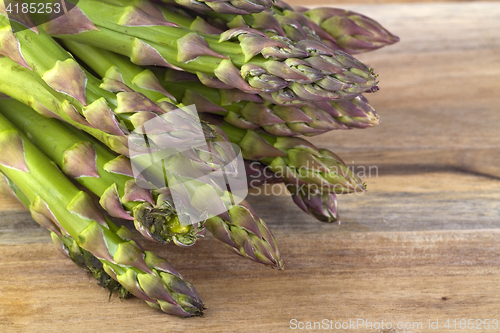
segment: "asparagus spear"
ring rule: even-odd
[[[255,161],[245,160],[245,167],[247,178],[249,188],[256,188],[266,184],[271,184],[282,183],[283,179],[277,176],[274,172],[270,171],[268,167],[261,162]]]
[[[36,94],[41,88],[30,88],[30,96],[21,93],[19,88],[5,87],[11,91],[7,94],[22,101],[26,104],[32,105],[32,99],[37,99],[35,109],[45,115],[57,116],[86,131],[103,142],[119,154],[128,155],[130,151],[140,151],[145,149],[132,144],[137,133],[131,132],[153,118],[158,119],[155,135],[149,135],[149,139],[155,147],[179,147],[192,150],[191,156],[192,162],[203,168],[211,169],[220,165],[231,165],[234,156],[218,145],[226,143],[226,139],[220,136],[220,131],[205,124],[200,125],[198,118],[172,104],[164,90],[159,90],[160,97],[156,96],[156,103],[149,99],[143,94],[132,90],[121,81],[118,72],[113,81],[103,82],[83,70],[78,64],[66,51],[41,29],[36,33],[29,29],[25,29],[12,36],[17,43],[27,63],[39,76],[34,75],[30,81],[42,82],[51,87],[46,89],[53,97],[40,97]],[[0,15],[0,20],[8,29],[9,23],[4,16]],[[205,149],[205,140],[213,147],[211,150]],[[199,139],[202,131],[206,140]],[[14,27],[20,24],[12,21]],[[154,151],[162,148],[149,148]],[[19,75],[28,76],[27,72]],[[149,78],[144,78],[146,85]],[[54,102],[57,98],[61,103]]]
[[[340,222],[337,211],[337,201],[336,194],[332,192],[328,193],[321,193],[321,191],[312,191],[312,189],[300,189],[289,183],[285,186],[291,194],[294,203],[305,212],[320,221],[325,222]],[[270,170],[268,166],[260,162],[245,160],[245,166],[249,188],[255,188],[265,184],[273,184],[285,181]]]
[[[62,231],[70,235],[78,245],[98,258],[102,262],[105,272],[136,296],[144,300],[151,306],[169,314],[185,317],[202,315],[203,305],[197,293],[190,283],[186,281],[163,259],[151,252],[141,250],[134,241],[127,239],[126,229],[115,229],[94,205],[91,198],[84,192],[78,190],[46,156],[32,144],[30,140],[19,131],[6,119],[0,115],[0,170],[24,193],[31,203],[30,210],[34,219],[45,225],[56,225]]]
[[[391,33],[377,22],[370,18],[361,14],[352,11],[335,8],[321,7],[307,10],[303,13],[309,21],[313,23],[316,31],[323,31],[335,39],[336,43],[345,51],[351,54],[366,52],[378,49],[385,46],[393,44],[399,41],[399,38]]]
[[[45,118],[26,106],[13,99],[0,99],[0,112],[35,143],[43,152],[57,164],[66,175],[73,178],[99,197],[101,205],[111,216],[134,221],[137,230],[148,239],[164,243],[172,241],[179,246],[189,246],[194,244],[199,236],[203,234],[203,229],[201,225],[181,225],[175,211],[172,199],[167,195],[159,195],[137,185],[132,170],[129,160],[123,155],[117,156],[104,147],[96,140],[82,132],[74,131],[67,125],[55,119]]]
[[[276,137],[249,130],[242,130],[215,118],[206,118],[220,125],[227,134],[230,140],[240,145],[244,158],[249,160],[260,161],[267,166],[278,178],[283,180],[292,197],[295,204],[308,214],[323,222],[340,222],[337,210],[337,199],[336,194],[348,193],[356,191],[365,191],[366,187],[361,181],[345,164],[337,155],[326,149],[319,149],[305,140],[298,138]]]
[[[171,70],[158,70],[154,71],[163,87],[173,94],[176,98],[187,105],[196,103],[198,112],[207,112],[224,116],[225,121],[237,127],[245,129],[254,129],[261,128],[270,134],[278,136],[317,135],[331,130],[374,127],[380,123],[379,117],[364,96],[358,96],[350,100],[322,102],[293,106],[277,105],[265,101],[254,95],[248,94],[235,90],[226,90],[207,87],[200,83],[196,76]]]
[[[327,110],[339,117],[334,118],[327,112],[310,105],[305,105],[301,107],[293,107],[279,106],[266,103],[258,96],[244,93],[235,89],[229,90],[221,90],[204,86],[195,75],[184,73],[168,70],[154,70],[155,74],[160,78],[160,82],[155,78],[153,72],[131,63],[126,57],[87,45],[69,41],[64,41],[63,46],[102,77],[105,83],[110,83],[114,82],[112,78],[118,71],[127,86],[155,101],[155,95],[161,95],[157,91],[161,89],[172,92],[176,99],[187,105],[195,104],[198,112],[206,112],[224,115],[226,121],[238,127],[254,129],[260,127],[272,134],[281,136],[306,135],[316,135],[334,129],[363,128],[378,124],[378,117],[365,99],[360,100],[361,96],[352,101],[360,101],[362,107],[361,112],[354,113],[348,108],[335,107],[333,103],[328,104]],[[354,103],[351,101],[338,101],[339,104]]]
[[[309,189],[298,188],[292,185],[288,185],[287,188],[292,195],[292,198],[295,204],[305,212],[320,221],[330,223],[336,222],[340,223],[340,220],[338,216],[337,205],[337,198],[335,192],[327,192],[323,193],[320,191],[313,191]]]
[[[286,100],[292,102],[298,100],[324,100],[339,99],[358,95],[375,87],[376,82],[371,70],[349,55],[341,51],[324,50],[321,45],[307,45],[308,52],[292,50],[290,46],[269,38],[258,31],[238,28],[229,30],[222,34],[219,39],[210,35],[201,35],[189,30],[172,26],[176,24],[167,21],[147,2],[126,1],[127,6],[118,6],[91,0],[83,0],[65,16],[72,24],[62,22],[58,17],[44,26],[50,34],[61,38],[79,41],[126,55],[136,64],[145,65],[156,65],[178,69],[199,74],[204,84],[236,88],[252,94],[271,93],[276,100]],[[228,42],[233,39],[239,39],[240,43]]]
[[[240,129],[229,124],[220,118],[206,117],[206,119],[218,125],[227,135],[230,141],[240,146],[244,158],[249,160],[260,161],[267,165],[279,177],[283,178],[286,184],[294,186],[301,191],[306,189],[310,193],[333,193],[340,194],[366,190],[361,181],[345,164],[339,156],[327,149],[317,147],[302,138],[292,137],[277,137],[256,131]]]
[[[292,43],[306,40],[320,41],[332,50],[342,50],[351,54],[363,53],[399,42],[399,38],[391,33],[377,22],[371,18],[355,12],[331,7],[320,7],[312,9],[298,7],[294,9],[284,1],[277,0],[271,10],[245,14],[237,13],[205,12],[206,16],[222,20],[231,28],[251,28],[264,32],[268,35],[287,37]]]
[[[167,4],[176,4],[196,11],[205,12],[212,11],[229,14],[247,14],[256,12],[260,12],[271,7],[275,0],[200,0],[161,0]]]
[[[55,119],[44,118],[24,105],[12,99],[0,99],[0,112],[31,138],[53,160],[65,171],[101,198],[100,202],[112,215],[122,218],[128,218],[121,205],[130,210],[135,219],[137,229],[144,235],[157,241],[172,239],[178,245],[192,245],[200,231],[190,225],[186,226],[180,225],[168,188],[158,190],[153,193],[155,201],[152,201],[152,194],[134,185],[134,179],[131,175],[130,161],[122,156],[117,157],[109,152],[96,141],[83,133],[76,132]],[[204,224],[216,238],[226,244],[229,249],[247,258],[272,267],[284,268],[280,253],[273,235],[267,226],[258,216],[245,200],[230,207],[227,214],[210,217]],[[87,160],[92,162],[84,166],[85,175],[74,174],[75,164]],[[88,149],[75,149],[75,147],[84,147]],[[95,176],[85,176],[90,172]],[[86,157],[77,158],[84,153]]]
[[[247,13],[247,15],[236,13],[206,12],[204,14],[208,21],[217,20],[214,22],[224,22],[228,28],[249,28],[254,29],[266,34],[269,38],[278,39],[287,44],[297,44],[303,47],[311,45],[321,46],[325,49],[336,50],[341,50],[341,47],[337,45],[335,39],[325,32],[321,33],[321,28],[317,27],[305,17],[302,13],[294,11],[290,7],[289,9],[281,8],[275,4],[273,8],[269,10],[256,13]]]
[[[31,106],[37,112],[47,117],[62,119],[76,127],[87,132],[105,144],[114,151],[119,153],[128,154],[127,139],[120,135],[110,134],[103,131],[92,126],[88,121],[84,121],[79,113],[75,111],[73,105],[66,99],[61,97],[56,92],[40,79],[38,75],[23,67],[17,64],[8,57],[0,57],[0,92],[12,97],[27,105]],[[102,117],[100,126],[110,124],[108,117]]]
[[[70,236],[62,232],[58,226],[50,225],[48,229],[55,246],[78,266],[84,269],[98,281],[99,286],[106,288],[111,292],[117,291],[118,294],[122,299],[130,296],[130,293],[119,283],[111,278],[104,270],[103,265],[99,259],[79,246],[77,242]],[[0,172],[0,193],[5,193],[17,198],[22,205],[28,210],[31,205],[31,203],[27,197],[21,192],[17,186],[8,179],[4,174]],[[47,226],[42,224],[43,228]]]

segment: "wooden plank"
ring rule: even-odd
[[[115,297],[108,301],[108,294],[48,244],[0,246],[3,282],[0,286],[0,326],[3,332],[57,332],[69,327],[74,331],[135,331],[142,332],[156,330],[179,332],[200,330],[204,332],[282,332],[290,330],[290,320],[309,321],[333,320],[342,322],[359,318],[370,321],[412,322],[452,318],[499,318],[498,306],[500,297],[496,291],[499,281],[499,268],[500,232],[496,230],[474,231],[386,233],[316,233],[307,235],[283,233],[279,228],[277,234],[288,262],[288,269],[283,272],[274,271],[243,261],[227,252],[220,251],[221,245],[209,239],[192,249],[167,248],[147,244],[148,248],[171,258],[171,262],[183,272],[197,287],[209,307],[204,318],[184,320],[170,317],[153,310],[137,299],[121,301]],[[423,330],[394,330],[390,332],[423,332]],[[382,332],[363,328],[362,332]]]
[[[381,91],[368,97],[381,117],[382,125],[362,131],[339,131],[328,133],[311,140],[317,144],[335,150],[347,161],[375,165],[412,165],[420,167],[448,166],[452,168],[500,178],[500,136],[496,125],[500,120],[500,96],[497,92],[500,87],[500,60],[498,56],[500,48],[500,3],[437,4],[433,5],[421,4],[377,6],[346,6],[352,9],[373,16],[401,38],[401,42],[390,47],[357,57],[374,68],[379,75]]]
[[[282,194],[281,196],[270,198],[263,195],[248,198],[252,204],[273,229],[290,229],[289,233],[326,233],[332,229],[338,232],[359,232],[376,231],[383,232],[437,230],[466,230],[498,228],[500,216],[500,181],[460,172],[438,172],[404,173],[387,175],[380,168],[378,177],[372,169],[372,177],[363,179],[368,183],[368,192],[362,195],[355,194],[338,196],[339,212],[342,223],[341,226],[315,222],[313,218],[304,216],[298,208],[290,205],[290,199],[280,187],[264,188],[260,194]],[[279,222],[274,223],[276,216],[280,216]]]
[[[383,232],[439,230],[468,230],[497,228],[500,214],[500,180],[459,171],[453,172],[447,167],[426,170],[424,165],[409,169],[405,166],[390,165],[377,166],[378,169],[364,170],[362,165],[358,165],[353,168],[358,175],[367,174],[363,179],[368,183],[368,192],[362,195],[356,194],[339,196],[339,212],[342,222],[341,226],[315,222],[313,218],[302,213],[300,209],[291,203],[291,199],[284,187],[279,185],[269,186],[253,190],[248,198],[249,201],[273,230],[282,229],[290,233],[322,233],[331,230],[338,232],[359,232],[374,231]],[[44,243],[51,241],[46,231],[32,220],[28,212],[21,210],[17,209],[0,211],[0,244]],[[132,223],[126,225],[133,230]],[[118,224],[127,222],[117,220]]]
[[[125,331],[280,332],[290,331],[290,320],[307,321],[363,319],[373,322],[423,322],[439,320],[441,328],[447,318],[500,319],[498,287],[499,282],[500,212],[499,136],[500,42],[500,2],[454,4],[342,5],[374,17],[402,38],[401,44],[358,57],[375,68],[380,75],[382,90],[369,98],[382,117],[382,125],[374,129],[330,133],[311,139],[319,145],[333,149],[358,171],[365,167],[376,167],[377,173],[365,178],[369,190],[364,196],[341,196],[339,200],[342,225],[317,223],[293,205],[288,196],[252,196],[248,198],[275,233],[288,268],[283,272],[274,271],[234,256],[210,236],[188,250],[141,241],[146,248],[163,255],[196,286],[208,307],[205,317],[185,320],[169,317],[151,309],[138,299],[122,301],[113,296],[109,302],[106,292],[53,248],[47,232],[36,225],[15,200],[0,197],[0,267],[3,273],[0,288],[0,332]],[[421,332],[429,330],[410,329],[404,330],[359,329],[363,332]],[[465,332],[459,328],[445,331]]]

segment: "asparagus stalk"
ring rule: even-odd
[[[66,175],[73,178],[100,198],[100,204],[111,216],[134,221],[136,228],[142,235],[151,240],[163,243],[172,241],[179,246],[189,246],[194,244],[199,236],[203,234],[203,229],[201,225],[181,225],[175,211],[172,199],[167,195],[159,195],[137,185],[132,170],[129,159],[122,155],[116,156],[90,136],[82,132],[72,130],[70,126],[55,119],[45,118],[26,106],[13,99],[0,99],[0,112],[21,131],[32,139],[35,144],[52,160],[56,163]]]
[[[56,225],[61,231],[70,235],[81,247],[95,256],[102,262],[105,272],[136,296],[144,300],[151,306],[173,315],[184,317],[202,315],[203,305],[197,293],[190,283],[186,281],[163,259],[151,252],[141,250],[135,242],[129,239],[125,229],[116,230],[93,204],[92,199],[84,192],[78,190],[52,162],[48,157],[35,147],[33,143],[4,117],[0,115],[0,170],[24,193],[31,203],[30,208],[34,219],[45,225]]]
[[[376,21],[359,13],[341,9],[326,7],[322,7],[311,9],[298,7],[294,9],[284,1],[277,0],[271,10],[245,14],[237,13],[205,12],[207,16],[221,20],[231,28],[251,28],[264,32],[268,35],[286,37],[292,42],[297,42],[306,40],[319,41],[332,50],[342,50],[351,54],[363,53],[399,42],[399,38],[391,33]]]
[[[332,51],[342,49],[337,44],[334,38],[329,35],[311,22],[302,13],[295,11],[291,8],[280,7],[276,3],[273,8],[269,10],[257,13],[237,14],[214,12],[208,12],[204,13],[208,21],[211,19],[224,22],[228,28],[248,28],[256,30],[266,34],[269,38],[278,39],[286,44],[299,45],[306,48],[311,45],[318,47],[322,46],[324,49],[328,49]]]
[[[158,69],[154,71],[163,87],[173,94],[176,98],[186,105],[195,104],[199,112],[207,112],[224,116],[225,121],[237,127],[245,129],[255,129],[260,128],[273,135],[280,136],[291,136],[302,135],[311,136],[321,134],[331,130],[374,127],[380,123],[379,117],[364,96],[358,96],[350,100],[322,102],[294,106],[278,105],[265,101],[257,96],[241,92],[237,90],[229,90],[210,88],[201,84],[196,76],[171,70],[162,71]]]
[[[203,12],[215,11],[216,12],[228,14],[237,14],[239,15],[260,12],[269,8],[272,6],[275,0],[221,0],[161,0],[167,4],[176,4],[196,11]]]
[[[267,226],[255,213],[247,201],[228,207],[228,213],[209,218],[205,223],[217,239],[223,242],[232,250],[245,257],[272,267],[283,268],[283,263],[275,240]],[[90,46],[65,40],[64,45],[98,74],[103,77],[104,81],[111,80],[109,77],[110,73],[119,73],[124,82],[135,90],[154,100],[157,92],[161,87],[153,73],[131,63],[126,58],[110,52],[100,50]],[[232,196],[227,192],[222,192],[221,197]]]
[[[283,179],[277,176],[274,172],[270,171],[268,167],[261,162],[255,161],[245,160],[245,167],[247,178],[249,188],[256,188],[266,184],[271,184],[282,183]]]
[[[89,252],[80,247],[76,241],[70,236],[63,233],[60,228],[54,225],[51,225],[52,229],[48,228],[55,246],[65,255],[69,258],[78,266],[84,269],[98,281],[99,286],[103,287],[109,290],[111,293],[116,291],[121,299],[126,298],[131,295],[121,284],[111,278],[104,270],[102,262],[96,257]],[[0,172],[0,192],[8,194],[18,199],[21,204],[28,210],[31,205],[31,203],[27,197],[19,189],[19,188]],[[43,228],[47,226],[42,224]]]
[[[49,86],[35,73],[17,64],[8,57],[0,57],[0,92],[30,106],[39,113],[47,117],[62,119],[76,127],[87,132],[102,142],[114,151],[119,153],[128,154],[127,139],[121,135],[111,134],[105,132],[92,126],[88,121],[84,120],[71,103],[65,98],[63,98]],[[107,117],[102,117],[100,126],[110,124]]]
[[[293,184],[287,183],[286,187],[291,194],[294,203],[305,212],[320,221],[329,223],[334,222],[340,222],[337,211],[337,201],[336,194],[332,192],[328,193],[322,193],[319,191],[313,191],[310,189],[299,189]],[[268,169],[269,167],[260,162],[245,160],[245,166],[249,188],[255,188],[267,184],[282,183],[284,180]]]
[[[306,213],[317,219],[318,221],[330,223],[336,222],[340,223],[340,220],[338,216],[337,203],[337,198],[335,192],[326,192],[306,190],[290,185],[286,187],[291,192],[294,203]]]
[[[378,117],[365,99],[361,100],[363,111],[354,113],[348,108],[339,108],[330,103],[325,109],[339,117],[334,118],[329,113],[311,105],[296,107],[279,106],[266,103],[258,96],[244,93],[235,89],[229,90],[221,90],[204,86],[195,75],[184,73],[176,75],[173,70],[158,70],[154,71],[161,80],[160,82],[155,78],[153,72],[131,63],[126,57],[87,45],[69,41],[63,41],[64,47],[81,60],[103,78],[105,83],[113,82],[112,76],[119,72],[126,85],[143,94],[154,101],[161,94],[156,91],[163,89],[173,93],[176,99],[187,105],[195,104],[198,112],[206,112],[224,115],[226,121],[238,127],[253,129],[261,127],[271,134],[280,136],[307,135],[317,135],[333,129],[363,128],[378,124]],[[351,101],[340,101],[338,103],[352,103]],[[352,101],[358,101],[361,96]]]
[[[303,11],[303,13],[313,25],[316,31],[326,32],[327,34],[335,39],[337,45],[347,52],[353,54],[367,52],[399,42],[399,38],[391,33],[376,21],[366,16],[352,11],[335,8],[320,7]]]
[[[317,147],[302,138],[292,137],[278,137],[255,131],[240,129],[229,124],[222,119],[213,117],[206,117],[207,120],[217,124],[227,135],[230,141],[240,146],[244,158],[249,160],[260,161],[268,166],[279,177],[283,178],[285,183],[295,187],[300,191],[306,190],[310,193],[334,193],[338,194],[365,191],[365,186],[361,181],[345,164],[339,156],[327,149]]]
[[[128,56],[134,63],[142,65],[156,65],[178,69],[199,74],[204,84],[220,87],[233,87],[252,94],[269,93],[277,100],[293,102],[297,100],[329,100],[355,96],[373,89],[376,85],[375,77],[370,69],[349,55],[341,51],[330,52],[317,45],[307,45],[308,52],[292,50],[290,46],[269,38],[258,31],[238,28],[229,30],[222,34],[219,39],[209,35],[201,35],[189,30],[173,26],[175,23],[166,21],[150,3],[145,1],[137,2],[125,1],[126,6],[118,6],[91,0],[78,1],[78,6],[65,15],[73,16],[71,26],[56,18],[44,26],[48,32],[57,37],[83,42]],[[230,42],[233,38],[241,41],[237,43]]]
[[[168,188],[153,191],[153,197],[146,190],[136,187],[131,174],[130,161],[122,156],[117,157],[109,152],[97,142],[83,133],[78,133],[56,120],[43,117],[13,99],[0,99],[0,112],[18,126],[25,134],[30,136],[41,149],[65,171],[90,190],[101,197],[100,203],[113,216],[129,219],[121,204],[134,216],[137,229],[146,237],[159,241],[172,239],[177,245],[192,245],[201,231],[191,225],[185,226],[180,225]],[[243,201],[231,207],[226,214],[210,217],[204,224],[216,238],[224,243],[233,251],[247,258],[272,267],[284,268],[280,253],[273,235],[267,226],[257,215],[247,202]],[[90,165],[85,165],[83,177],[75,173],[75,164],[86,160],[91,161]],[[75,149],[75,147],[83,147],[88,149]],[[85,157],[77,157],[85,152]]]
[[[173,105],[163,89],[157,90],[156,103],[149,99],[142,93],[134,91],[121,82],[120,73],[109,73],[113,78],[104,83],[83,70],[73,58],[58,44],[39,28],[38,34],[29,29],[25,29],[12,36],[22,52],[27,63],[39,76],[32,79],[51,87],[46,90],[55,97],[48,101],[42,101],[38,94],[30,94],[38,103],[33,107],[44,115],[57,116],[86,131],[106,144],[115,151],[126,156],[131,151],[141,151],[145,148],[129,144],[137,134],[132,131],[152,119],[157,119],[157,124],[161,124],[161,128],[156,128],[156,134],[148,136],[150,140],[158,150],[166,146],[175,147],[181,146],[185,149],[191,149],[192,162],[203,168],[211,169],[220,165],[231,165],[234,156],[218,145],[226,143],[226,139],[220,136],[220,131],[205,124],[200,126],[199,119]],[[5,87],[11,91],[9,95],[22,101],[26,104],[32,105],[31,97],[20,93],[20,88]],[[213,149],[209,151],[204,146],[199,137],[202,131]],[[9,26],[9,22],[0,14],[0,21]],[[148,78],[144,77],[144,84],[148,85]],[[61,102],[52,102],[54,98]],[[15,26],[20,23],[10,22]],[[68,80],[74,84],[67,84]]]

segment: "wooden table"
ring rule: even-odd
[[[351,332],[467,332],[453,326],[453,319],[500,319],[500,143],[500,2],[400,4],[345,6],[376,18],[402,39],[398,45],[360,56],[380,74],[380,91],[369,97],[381,116],[383,123],[375,129],[331,133],[312,139],[315,143],[332,149],[357,168],[372,166],[372,176],[366,179],[369,192],[362,196],[342,196],[340,202],[341,226],[318,223],[300,212],[285,195],[275,197],[255,196],[249,198],[273,230],[281,246],[287,269],[280,273],[234,256],[210,236],[193,248],[183,249],[144,242],[145,246],[163,255],[197,287],[208,307],[204,318],[180,319],[161,314],[137,299],[121,301],[115,296],[111,297],[89,277],[54,249],[47,232],[38,227],[13,199],[0,197],[0,266],[2,274],[0,286],[0,332],[143,332],[288,332],[295,322],[318,322],[324,320],[342,323],[359,319],[371,322],[375,329],[337,330]],[[379,329],[382,319],[386,323],[407,325],[407,329]],[[428,330],[429,321],[439,320],[439,330]],[[448,318],[452,329],[442,328]]]

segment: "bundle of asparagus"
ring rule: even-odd
[[[379,125],[379,117],[363,94],[377,91],[377,77],[372,70],[351,55],[369,51],[397,42],[398,38],[370,18],[354,12],[330,8],[293,8],[281,0],[165,0],[154,2],[146,0],[63,0],[65,14],[17,12],[11,1],[0,1],[0,190],[12,194],[30,211],[34,220],[49,230],[56,246],[79,266],[90,272],[100,285],[125,297],[132,294],[166,313],[183,317],[202,315],[204,306],[197,292],[168,262],[152,252],[144,251],[125,225],[119,228],[104,215],[132,221],[135,227],[147,240],[163,243],[171,242],[182,247],[195,245],[207,230],[233,252],[267,266],[282,269],[284,265],[276,241],[269,228],[246,200],[227,182],[229,178],[246,173],[249,188],[268,183],[284,183],[296,205],[319,221],[338,222],[337,194],[366,191],[366,186],[334,152],[315,146],[300,136],[314,136],[333,130],[362,129]],[[228,186],[222,186],[208,176],[218,174]],[[145,168],[137,155],[152,157]],[[245,159],[245,168],[237,163],[239,156]],[[96,206],[90,195],[97,196],[100,207]],[[190,105],[195,105],[198,114],[191,113]],[[239,147],[240,156],[234,151],[232,144]],[[83,191],[76,187],[72,180],[81,184]],[[161,165],[152,162],[159,155]]]
[[[146,301],[149,305],[168,313],[180,316],[200,315],[203,307],[196,290],[186,281],[163,259],[150,252],[141,250],[137,243],[131,240],[127,231],[116,228],[93,204],[92,200],[88,194],[79,190],[29,139],[4,117],[0,115],[0,140],[3,156],[0,166],[0,170],[28,199],[19,199],[26,202],[34,220],[60,236],[69,236],[83,249],[99,259],[105,272],[124,287],[129,292]]]

